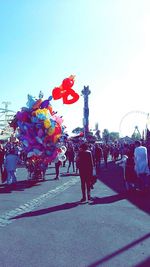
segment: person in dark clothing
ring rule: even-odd
[[[5,152],[3,147],[0,143],[0,165],[1,176],[2,178],[3,167],[2,169],[4,162],[4,158]]]
[[[80,147],[80,149],[78,157],[79,174],[80,176],[81,182],[82,200],[81,198],[80,202],[86,202],[86,194],[89,202],[91,199],[90,191],[91,187],[91,181],[93,169],[93,160],[91,151],[88,150],[88,146],[87,143],[83,143]]]
[[[127,157],[128,157],[126,162],[125,175],[126,180],[127,184],[126,186],[127,190],[134,189],[136,189],[138,182],[137,176],[134,168],[135,165],[134,160],[134,145],[130,145],[127,151],[126,152]]]
[[[73,172],[75,172],[75,168],[74,161],[75,156],[74,149],[72,144],[69,144],[68,148],[67,149],[66,154],[69,164],[68,163],[67,173],[69,173],[69,170],[72,164]]]
[[[16,151],[14,150],[16,149],[12,149],[10,150],[9,151],[7,155],[6,153],[6,156],[4,160],[4,165],[7,171],[7,183],[8,185],[12,184],[16,184],[17,182],[16,172],[18,160],[19,160],[19,156],[18,156]]]
[[[95,163],[97,167],[100,167],[101,163],[101,161],[103,153],[102,148],[98,145],[100,144],[95,144]]]
[[[59,178],[60,166],[63,164],[61,162],[57,157],[55,161],[55,165],[56,177],[53,179],[58,180]]]
[[[108,145],[104,145],[103,148],[103,156],[105,167],[106,169],[108,166],[108,160],[109,150],[109,146]]]
[[[135,190],[136,190],[138,183],[137,177],[136,173],[134,169],[134,147],[135,146],[131,145],[127,147],[125,153],[120,160],[116,161],[115,163],[119,165],[123,168],[123,174],[125,187],[127,191],[131,192]]]

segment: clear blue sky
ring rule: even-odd
[[[38,97],[39,91],[43,91],[45,100],[51,93],[53,88],[61,84],[62,80],[72,74],[76,75],[74,90],[80,94],[83,86],[89,85],[91,92],[89,99],[90,115],[90,128],[94,127],[95,123],[98,122],[101,132],[105,127],[111,131],[118,131],[121,118],[128,112],[132,110],[138,110],[146,113],[150,111],[149,97],[150,79],[150,0],[8,0],[6,1],[0,1],[0,30],[1,35],[0,48],[0,106],[3,108],[2,101],[11,101],[9,108],[16,111],[26,105],[28,94]],[[81,96],[79,101],[71,105],[63,105],[62,100],[52,101],[52,106],[58,113],[64,117],[64,123],[68,128],[69,131],[78,126],[82,126],[83,110],[83,97]],[[133,121],[132,115],[125,119],[122,126],[124,133],[138,124],[138,120],[145,124],[145,115],[138,115],[137,121]]]

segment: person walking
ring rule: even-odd
[[[4,165],[7,171],[7,183],[8,185],[13,184],[15,184],[17,182],[16,173],[17,164],[19,159],[18,155],[15,149],[11,149],[6,155],[5,159],[4,160]]]
[[[90,192],[91,188],[91,181],[93,170],[93,165],[94,167],[92,155],[91,151],[88,150],[88,145],[87,143],[83,143],[82,145],[81,143],[80,150],[78,156],[78,162],[79,172],[81,183],[82,198],[81,198],[80,202],[82,203],[86,202],[86,198],[87,196],[89,202],[91,200],[91,196]]]
[[[59,180],[60,168],[60,167],[62,164],[62,163],[57,156],[55,160],[54,159],[55,166],[56,178],[55,176],[54,180]]]
[[[0,164],[1,178],[3,174],[3,170],[4,158],[5,152],[3,147],[1,143],[0,146]]]
[[[135,169],[139,182],[139,189],[145,189],[145,187],[149,186],[149,173],[148,160],[147,149],[146,147],[142,145],[141,141],[137,141],[139,140],[135,141],[134,159],[135,165]]]
[[[128,146],[128,150],[126,147],[126,151],[125,154],[123,154],[120,160],[115,161],[115,164],[120,165],[123,169],[123,175],[125,187],[128,192],[131,192],[135,190],[136,189],[137,181],[137,176],[134,169],[134,144],[133,146],[132,144]]]
[[[77,175],[79,170],[78,161],[79,149],[80,148],[76,147],[74,153],[75,151],[75,157],[74,158],[76,171],[76,173]]]
[[[75,173],[75,166],[74,162],[75,164],[74,159],[75,157],[74,148],[72,144],[69,144],[67,149],[66,154],[69,164],[68,163],[67,173],[69,173],[69,170],[72,164],[73,173],[74,171]]]
[[[134,144],[130,144],[127,151],[127,148],[126,151],[127,159],[126,163],[125,172],[126,182],[126,186],[127,190],[132,192],[132,191],[136,190],[137,186],[137,175],[135,171],[134,155],[134,151],[135,147]]]
[[[100,167],[101,166],[101,162],[103,154],[103,153],[102,149],[99,144],[96,143],[95,146],[95,151],[94,155],[95,163],[96,167]]]
[[[109,151],[109,146],[105,144],[104,143],[102,150],[103,150],[103,153],[104,165],[107,170],[108,165],[108,161]]]

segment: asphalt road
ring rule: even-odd
[[[99,266],[112,267],[135,267],[150,266],[150,193],[142,193],[126,194],[124,187],[121,168],[110,162],[106,170],[103,165],[99,174],[99,178],[92,191],[93,203],[79,204],[81,196],[79,175],[77,176],[72,173],[66,175],[66,168],[61,167],[61,176],[59,181],[54,180],[55,174],[54,166],[50,165],[46,175],[46,181],[32,182],[26,181],[27,173],[24,168],[19,168],[17,173],[18,183],[16,187],[7,187],[0,184],[0,267],[95,267]]]

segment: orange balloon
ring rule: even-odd
[[[48,106],[47,108],[49,111],[52,116],[53,110],[52,106]]]
[[[54,135],[53,138],[53,142],[56,143],[61,136],[61,134],[56,134],[58,135]]]
[[[42,99],[38,99],[33,106],[32,109],[39,109],[42,102]]]

